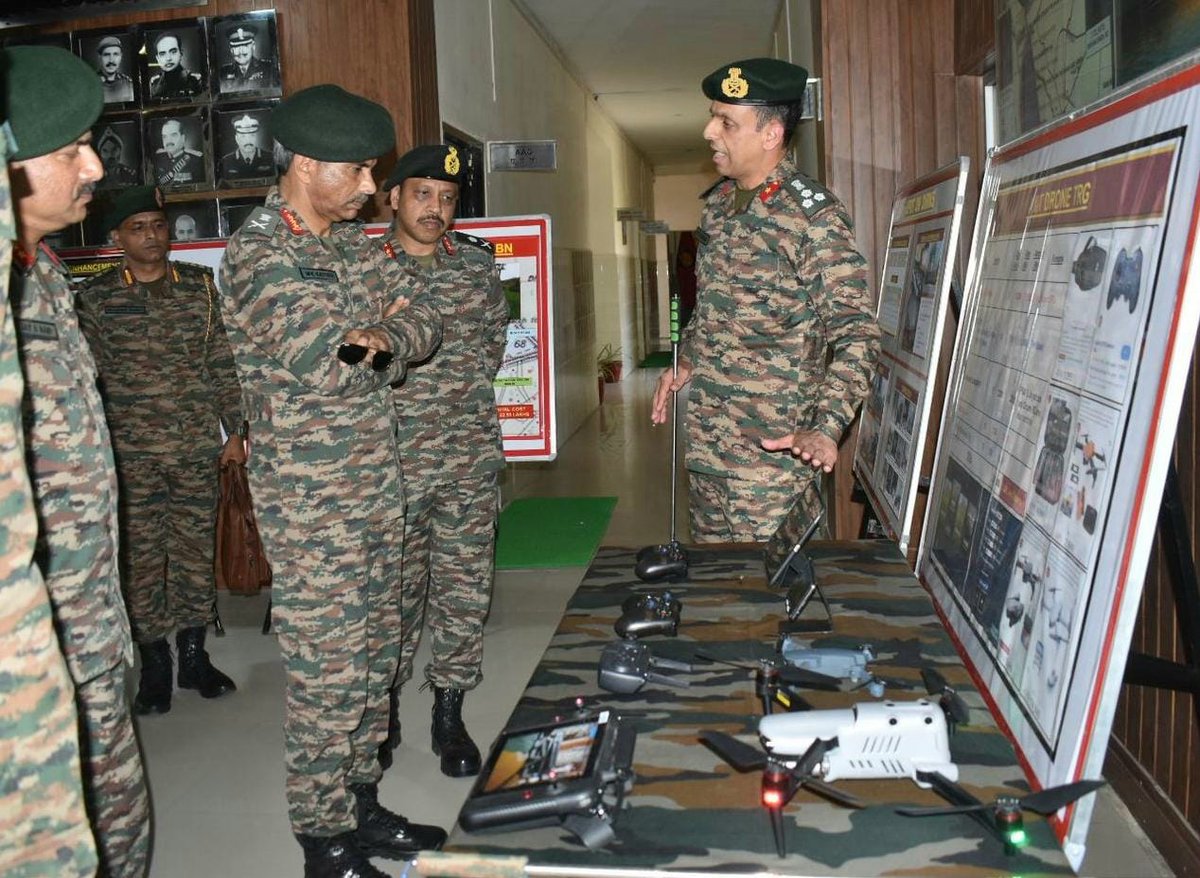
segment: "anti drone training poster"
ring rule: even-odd
[[[1096,107],[994,152],[986,170],[918,567],[1020,755],[1039,787],[1100,775],[1151,546],[1200,313],[1200,279],[1195,260],[1200,149],[1200,68],[1195,57],[1150,81],[1134,85]],[[1068,810],[1057,827],[1069,859],[1078,868],[1092,808],[1091,797]]]

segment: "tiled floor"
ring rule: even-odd
[[[138,722],[154,802],[155,830],[152,878],[293,878],[302,874],[302,853],[289,833],[283,789],[282,731],[283,681],[275,638],[259,633],[267,598],[232,598],[222,594],[221,611],[228,635],[208,641],[215,662],[239,683],[237,694],[209,703],[190,692],[176,693],[171,713]],[[522,466],[505,483],[505,500],[521,496],[613,495],[620,498],[603,543],[637,547],[665,539],[669,528],[668,457],[670,428],[649,426],[648,398],[654,375],[637,370],[619,385],[609,387],[605,404],[563,446],[557,462]],[[493,610],[486,629],[485,682],[465,700],[465,718],[482,747],[499,732],[584,572],[583,567],[551,571],[501,572],[497,577]],[[428,745],[429,695],[412,685],[402,699],[405,739],[381,785],[381,800],[413,819],[451,826],[471,781],[443,778]],[[1095,876],[1167,876],[1170,872],[1112,792],[1100,794],[1082,874]],[[680,492],[680,539],[686,539],[685,495]],[[403,864],[375,861],[390,875],[402,875]]]

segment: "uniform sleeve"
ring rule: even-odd
[[[868,391],[878,353],[880,332],[875,317],[875,302],[868,285],[865,259],[856,247],[849,219],[839,207],[830,207],[820,212],[810,223],[798,258],[801,269],[808,265],[813,278],[810,297],[823,325],[830,359],[816,396],[811,422],[795,424],[797,430],[818,430],[838,443]]]
[[[219,413],[229,431],[238,431],[243,419],[241,392],[232,351],[217,300],[217,294],[210,275],[206,271],[204,278],[206,295],[210,296],[212,303],[210,336],[206,348],[207,360],[206,365]]]
[[[344,303],[352,294],[343,288],[344,279],[304,279],[277,238],[233,242],[221,267],[224,313],[261,355],[289,373],[296,382],[318,394],[346,397],[368,395],[403,377],[407,360],[417,358],[432,350],[440,336],[440,317],[426,308],[410,308],[387,320],[368,324],[343,314]],[[357,328],[384,329],[393,344],[394,359],[388,369],[377,372],[366,364],[346,365],[335,355],[347,331]]]
[[[100,363],[103,359],[102,352],[103,338],[99,316],[99,304],[95,295],[85,288],[75,298],[75,308],[79,324],[95,360]]]

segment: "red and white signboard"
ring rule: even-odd
[[[557,453],[556,413],[553,344],[553,320],[550,218],[546,215],[456,219],[454,229],[486,239],[493,244],[502,285],[510,308],[507,349],[494,385],[506,460],[552,461]],[[120,250],[90,248],[61,251],[62,256],[77,278],[93,275],[120,262]],[[225,239],[172,244],[171,259],[210,266],[216,274],[225,250]],[[386,234],[387,224],[366,225],[366,234],[376,237]]]
[[[1010,733],[1032,781],[1038,788],[1099,776],[1120,688],[1200,316],[1200,275],[1194,263],[1200,190],[1200,90],[1200,66],[1187,67],[994,154],[987,166],[918,567],[997,719]],[[1058,813],[1056,825],[1072,865],[1080,864],[1094,796]]]

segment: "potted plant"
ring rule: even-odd
[[[606,383],[615,383],[621,380],[623,364],[622,359],[622,351],[619,346],[615,347],[610,344],[605,344],[597,355],[598,376]]]

